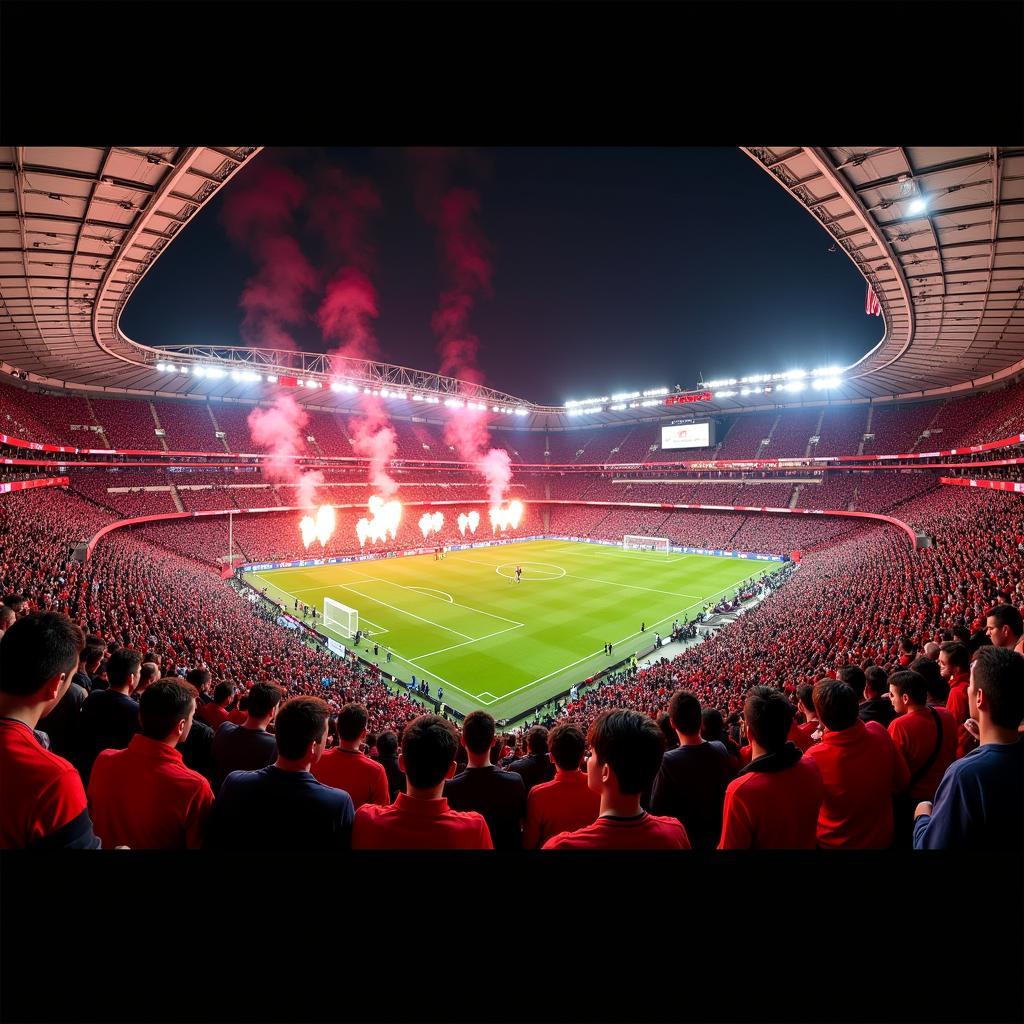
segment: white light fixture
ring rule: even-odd
[[[266,382],[272,384],[276,384],[278,381],[278,377],[275,375],[266,375]]]
[[[786,386],[786,390],[790,392],[802,392],[806,387],[805,382],[798,380],[792,380]]]
[[[923,196],[916,196],[910,203],[908,207],[908,213],[911,215],[916,215],[922,213],[927,209],[928,203],[927,198]]]

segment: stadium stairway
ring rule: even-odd
[[[162,430],[163,428],[158,417],[156,408],[153,402],[149,401],[147,405],[152,415],[155,424],[157,428]],[[164,436],[159,436],[162,447],[165,451],[170,450]]]
[[[216,418],[212,405],[205,403],[215,430],[215,435],[218,433],[224,433],[221,429]],[[220,438],[221,443],[224,447],[224,451],[228,453],[231,451],[225,435],[225,437]]]

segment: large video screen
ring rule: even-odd
[[[683,449],[708,447],[711,443],[710,430],[710,421],[703,421],[662,427],[662,449]]]

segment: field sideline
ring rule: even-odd
[[[442,685],[445,703],[463,712],[485,708],[498,718],[511,718],[653,642],[654,631],[668,636],[673,619],[693,615],[709,600],[734,589],[745,580],[780,568],[782,563],[693,555],[630,551],[615,547],[558,541],[535,541],[448,553],[441,562],[427,555],[245,574],[249,582],[292,607],[295,598],[323,612],[324,596],[358,609],[360,626],[368,632],[359,654],[403,679],[427,679],[433,696]],[[318,625],[322,632],[350,646],[349,637]],[[513,582],[515,565],[523,566],[522,583]],[[602,652],[605,642],[614,644],[611,658]],[[373,658],[373,641],[380,643],[380,656]],[[394,652],[390,665],[385,662],[385,648]]]

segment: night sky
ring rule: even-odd
[[[864,284],[851,262],[814,220],[739,149],[576,148],[572,149],[484,149],[463,155],[451,182],[480,193],[479,221],[493,264],[493,295],[480,298],[469,319],[480,341],[479,363],[489,385],[542,404],[660,386],[694,387],[700,379],[851,363],[879,342],[883,322],[863,312]],[[369,233],[376,252],[371,278],[380,298],[375,333],[383,360],[431,371],[440,365],[430,321],[444,283],[434,228],[417,211],[410,160],[402,150],[267,149],[187,226],[138,287],[120,322],[127,336],[147,344],[241,344],[239,297],[255,268],[250,256],[229,241],[221,217],[224,198],[260,160],[275,159],[305,181],[326,163],[372,181],[384,203]],[[299,214],[295,234],[308,260],[318,266],[321,244]],[[294,332],[303,350],[325,351],[309,301],[310,322]]]

